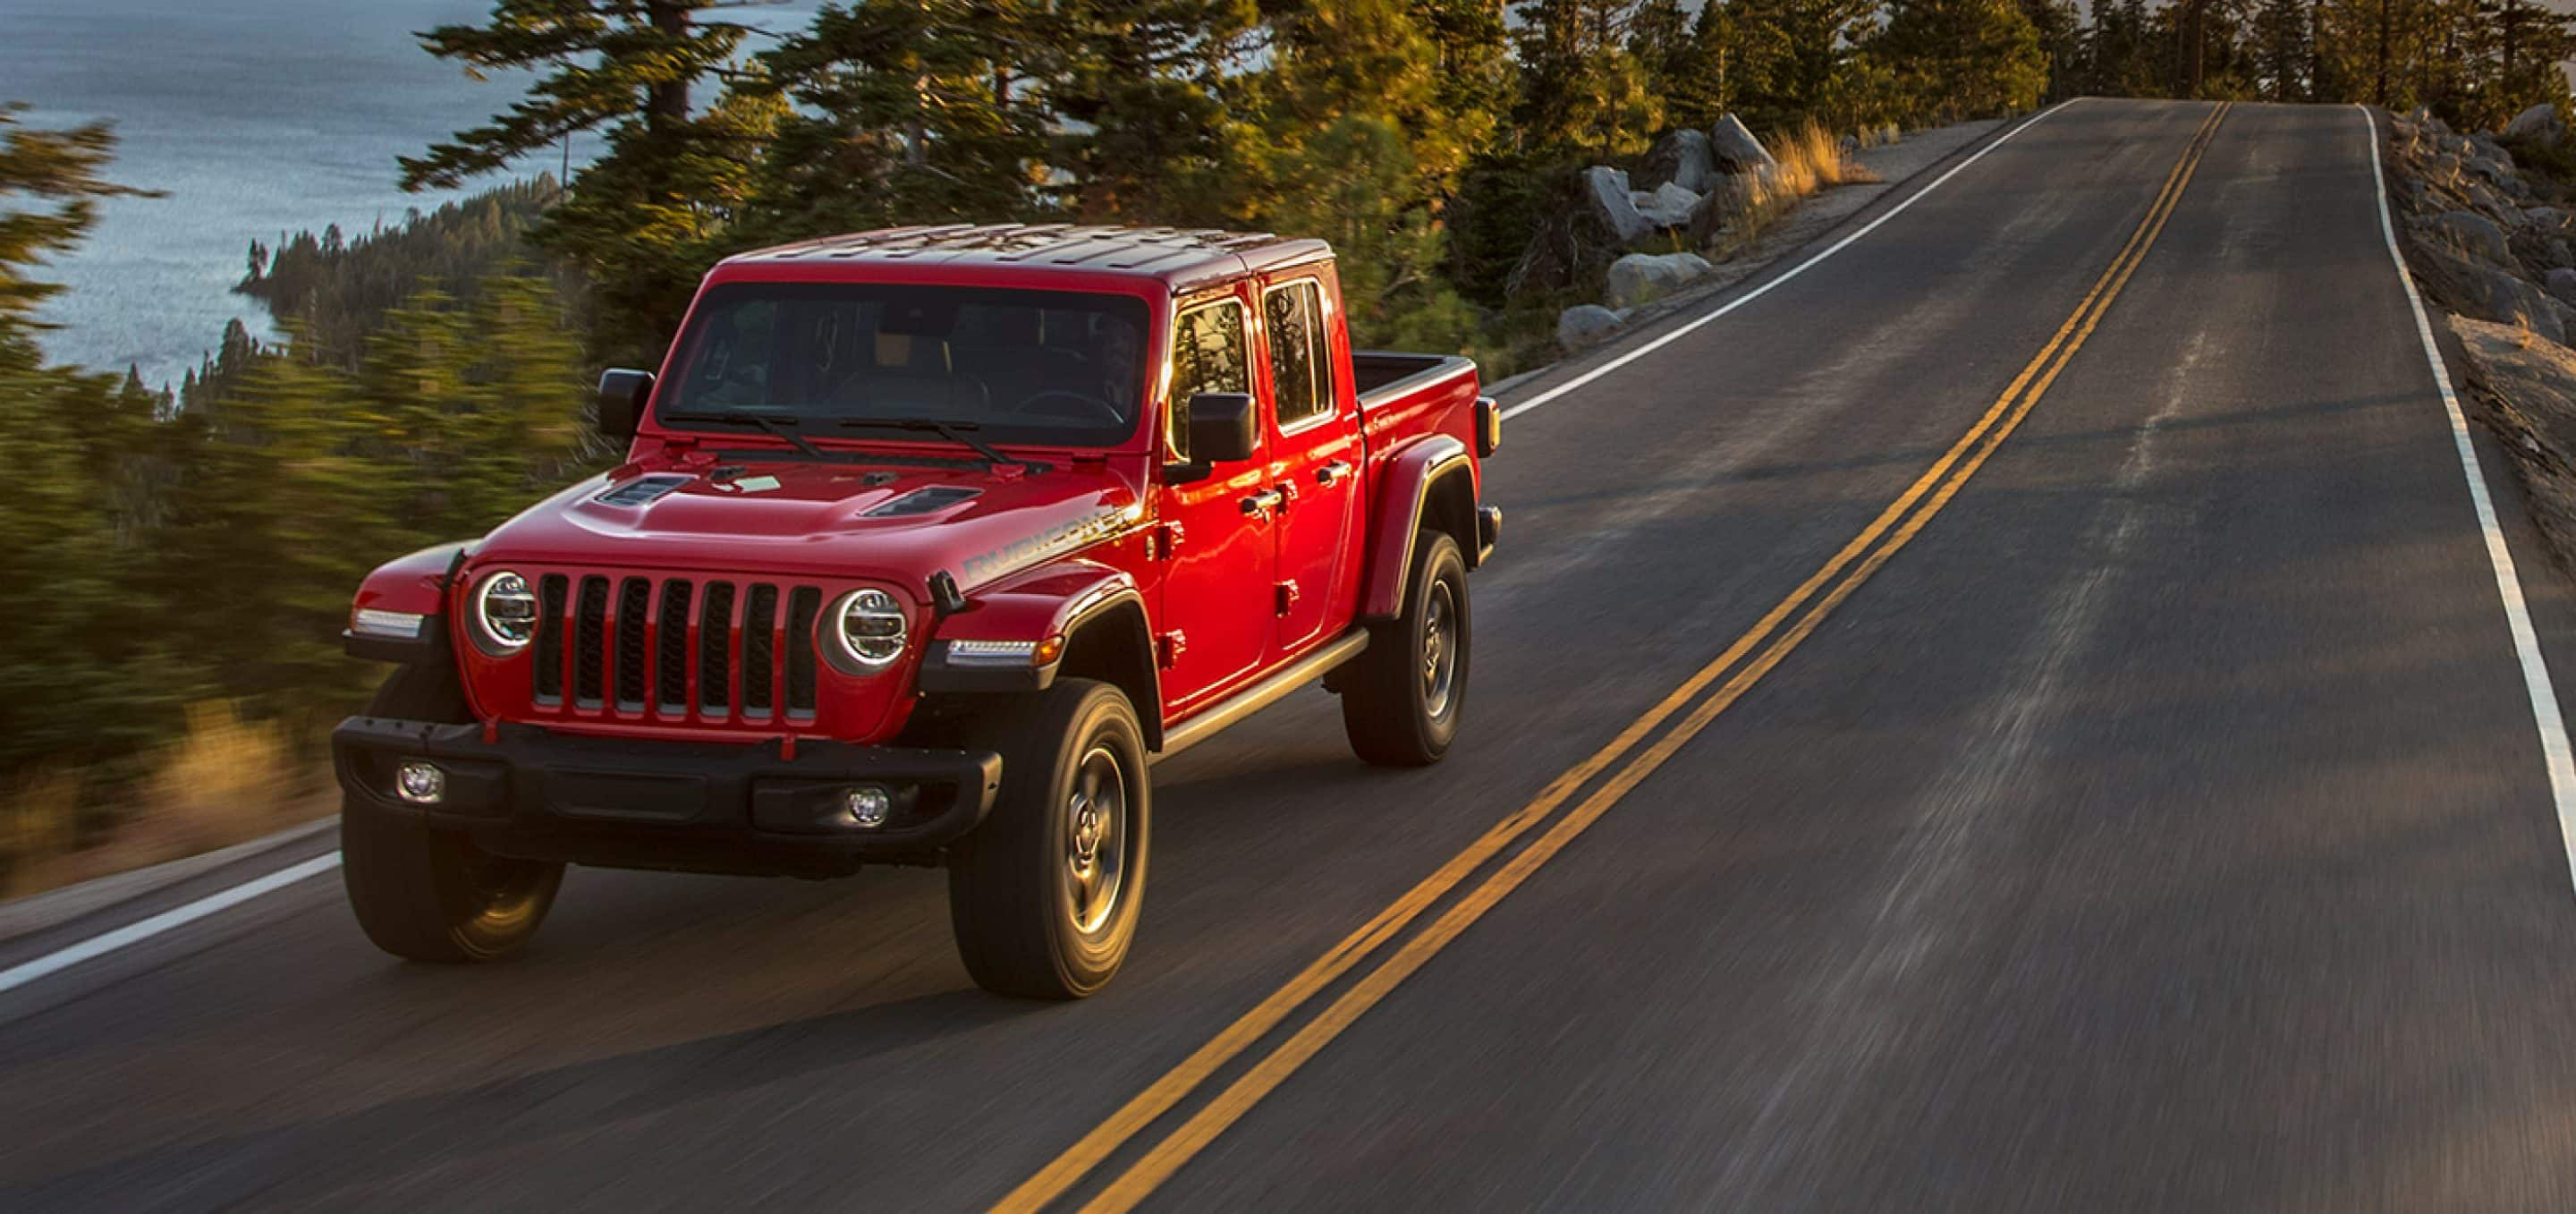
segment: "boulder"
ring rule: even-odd
[[[1692,252],[1668,254],[1630,254],[1615,261],[1608,270],[1605,302],[1615,308],[1633,308],[1669,294],[1690,280],[1708,272],[1712,265]]]
[[[1718,173],[1709,135],[1693,128],[1669,132],[1653,144],[1633,175],[1632,187],[1641,190],[1656,190],[1667,184],[1675,185],[1696,195],[1707,190],[1709,181]]]
[[[2482,171],[2488,173],[2491,179],[2499,175],[2512,173],[2519,169],[2511,153],[2493,138],[2484,134],[2471,137],[2470,142],[2478,158],[2484,165]]]
[[[2469,201],[2475,209],[2499,221],[2508,221],[2519,214],[2521,207],[2510,198],[2492,186],[2482,181],[2472,181],[2465,190]]]
[[[2572,304],[2576,304],[2576,269],[2566,268],[2553,268],[2546,273],[2545,284],[2547,292],[2557,299]]]
[[[1561,314],[1556,326],[1556,337],[1559,345],[1568,350],[1577,350],[1597,343],[1616,331],[1624,323],[1625,315],[1597,304],[1581,304],[1565,309]]]
[[[2524,208],[2520,215],[2522,226],[2546,234],[2563,234],[2567,229],[2569,213],[2561,208],[2543,205]]]
[[[2512,273],[2475,261],[2441,240],[2418,241],[2411,261],[2429,296],[2456,313],[2496,323],[2525,326],[2551,341],[2564,342],[2566,334],[2547,293]]]
[[[2442,213],[2425,222],[2424,229],[2430,235],[2447,241],[2455,248],[2489,264],[2501,267],[2511,266],[2514,260],[2507,237],[2500,226],[2485,216],[2474,212],[2454,210]]]
[[[1726,233],[1736,227],[1752,202],[1755,178],[1749,175],[1721,175],[1693,210],[1687,229],[1687,237],[1692,247],[1704,249],[1716,248]]]
[[[1763,172],[1776,168],[1776,160],[1733,113],[1721,117],[1709,133],[1712,153],[1717,169],[1725,173]]]
[[[2554,105],[2543,103],[2525,109],[2508,122],[2501,133],[2506,137],[2531,140],[2544,146],[2555,146],[2564,140],[2567,132],[2565,124]]]
[[[1659,229],[1672,229],[1686,226],[1701,200],[1700,195],[1676,183],[1667,182],[1650,193],[1632,193],[1632,200],[1640,215]]]
[[[1606,166],[1595,166],[1582,172],[1583,196],[1595,218],[1622,245],[1645,238],[1657,230],[1655,225],[1638,212],[1626,172]]]

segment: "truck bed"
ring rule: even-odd
[[[1356,350],[1351,353],[1354,383],[1360,406],[1365,413],[1380,405],[1414,393],[1451,376],[1473,373],[1474,365],[1470,359],[1461,356]]]

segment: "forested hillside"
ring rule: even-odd
[[[0,438],[19,473],[0,533],[0,805],[35,781],[76,790],[82,836],[112,827],[136,778],[169,763],[192,703],[229,703],[302,739],[353,703],[374,673],[338,656],[337,634],[358,574],[390,554],[479,531],[608,454],[583,438],[584,387],[604,364],[651,365],[703,268],[728,252],[795,237],[900,223],[1013,219],[1227,226],[1326,235],[1340,248],[1354,331],[1363,343],[1473,351],[1501,364],[1547,356],[1547,322],[1571,295],[1507,291],[1510,273],[1581,166],[1633,164],[1662,133],[1737,115],[1756,132],[1846,132],[2012,114],[2085,93],[2373,102],[2491,129],[2532,104],[2565,105],[2569,19],[2520,0],[2106,0],[2085,20],[2071,0],[1710,0],[1335,0],[867,0],[825,9],[808,29],[756,42],[726,14],[744,0],[499,0],[484,23],[423,32],[423,50],[476,73],[527,69],[534,87],[493,119],[386,169],[412,188],[497,178],[494,192],[351,240],[334,229],[251,245],[241,291],[265,303],[293,338],[268,346],[239,328],[173,398],[107,374],[43,364],[33,341],[42,262],[77,243],[112,178],[108,128],[51,129],[14,110],[0,119]],[[565,182],[506,180],[578,130],[603,136],[606,152]]]

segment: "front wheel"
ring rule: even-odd
[[[1468,683],[1471,633],[1466,569],[1458,542],[1445,532],[1427,528],[1418,533],[1402,616],[1375,629],[1369,647],[1354,661],[1340,687],[1347,740],[1361,760],[1380,766],[1428,766],[1444,757],[1458,730]]]
[[[564,865],[512,859],[485,852],[463,834],[433,829],[417,816],[356,803],[344,796],[342,823],[343,881],[352,909],[369,939],[387,953],[413,960],[450,963],[494,960],[516,951],[533,934],[551,908],[562,879]],[[471,718],[451,671],[405,666],[388,678],[370,706],[370,716],[461,724]]]
[[[1132,944],[1145,885],[1151,812],[1143,732],[1128,697],[1112,684],[1065,678],[1047,692],[998,705],[971,728],[976,743],[1003,755],[1001,788],[988,820],[952,850],[948,877],[952,928],[962,959],[977,984],[1000,995],[1046,999],[1079,999],[1104,987],[1121,966]]]

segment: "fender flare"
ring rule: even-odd
[[[401,664],[433,664],[448,661],[448,631],[445,610],[451,580],[477,541],[456,541],[425,548],[388,561],[364,577],[351,603],[352,621],[360,610],[402,613],[422,617],[418,632],[413,638],[358,633],[353,627],[342,631],[344,650],[352,657]]]
[[[1132,575],[1088,559],[1059,561],[1006,579],[972,593],[967,611],[946,617],[927,644],[917,676],[918,690],[927,695],[1027,693],[1051,688],[1067,659],[1102,641],[1128,646],[1140,660],[1126,664],[1115,680],[1134,702],[1150,748],[1160,745],[1159,678],[1152,660],[1150,629],[1144,600]],[[950,650],[956,641],[1016,642],[1031,645],[1027,661],[958,659]],[[1062,646],[1038,661],[1050,639]]]
[[[1402,613],[1415,537],[1436,500],[1434,492],[1456,492],[1446,488],[1451,479],[1463,477],[1469,513],[1463,524],[1472,530],[1460,542],[1472,568],[1479,555],[1472,512],[1477,498],[1476,469],[1467,445],[1455,436],[1443,433],[1425,436],[1401,448],[1387,458],[1370,527],[1370,544],[1360,604],[1361,618],[1373,621],[1392,620]]]

